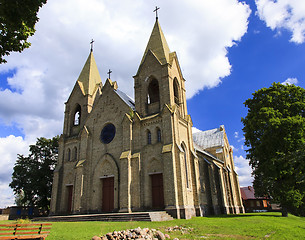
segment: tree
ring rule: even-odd
[[[14,169],[12,176],[12,181],[9,186],[12,188],[19,204],[33,206],[42,208],[46,210],[49,209],[51,194],[52,187],[53,173],[58,156],[58,141],[59,137],[57,136],[50,139],[42,138],[38,138],[35,145],[30,145],[29,149],[30,151],[29,156],[24,156],[18,153],[18,158],[15,164]]]
[[[20,52],[27,48],[32,44],[26,40],[35,33],[35,25],[39,19],[37,16],[39,10],[48,0],[0,0],[0,63],[6,63],[4,56],[8,56],[12,51]]]
[[[305,159],[304,149],[305,145],[305,89],[294,85],[285,85],[278,83],[273,83],[271,87],[261,89],[252,94],[253,98],[245,101],[245,106],[248,107],[248,112],[246,117],[241,119],[244,125],[243,131],[245,138],[245,145],[248,147],[247,152],[247,157],[252,168],[252,174],[254,177],[253,185],[258,196],[271,196],[275,202],[279,202],[282,207],[282,215],[287,217],[287,211],[295,213],[300,213],[305,204],[305,187],[304,183],[305,169],[304,163]]]

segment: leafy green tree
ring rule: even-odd
[[[254,177],[253,185],[258,196],[271,196],[275,202],[279,202],[282,207],[282,215],[287,217],[287,211],[295,213],[301,213],[301,208],[304,208],[305,194],[305,187],[304,183],[305,169],[304,163],[305,131],[305,89],[294,85],[285,85],[278,83],[273,83],[271,87],[261,89],[252,94],[252,98],[245,101],[245,106],[248,107],[248,112],[246,117],[242,119],[244,126],[245,143],[247,147],[247,157],[252,168],[252,174]]]
[[[39,19],[37,16],[39,10],[48,0],[0,0],[0,63],[4,63],[7,61],[3,58],[11,53],[9,52],[20,52],[27,48],[32,44],[26,40],[35,33],[35,25]]]
[[[38,138],[35,145],[30,145],[29,149],[30,153],[29,156],[18,155],[18,158],[15,164],[14,169],[12,176],[12,181],[9,186],[13,189],[14,193],[17,197],[16,201],[21,205],[26,205],[39,207],[45,209],[49,209],[51,194],[52,187],[53,173],[58,156],[58,141],[59,137],[57,136],[50,139],[42,138]],[[21,198],[20,193],[23,193]]]

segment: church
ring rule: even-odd
[[[65,105],[63,134],[60,136],[58,162],[54,174],[50,211],[50,215],[82,214],[91,213],[152,211],[159,210],[165,211],[173,217],[188,219],[194,216],[204,216],[216,214],[243,213],[244,209],[242,203],[238,178],[234,169],[233,154],[223,125],[211,130],[192,133],[192,120],[187,111],[185,83],[176,53],[170,51],[157,17],[151,35],[134,79],[134,100],[118,89],[118,83],[108,78],[102,83],[94,57],[92,49],[84,66]]]

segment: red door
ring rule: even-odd
[[[163,182],[163,178],[162,173],[158,174],[155,174],[151,175],[152,196],[152,208],[155,209],[163,209],[164,207],[164,201]]]
[[[103,178],[102,181],[103,186],[102,193],[102,211],[105,212],[109,212],[113,211],[114,207],[114,177],[110,177],[108,178]]]
[[[73,192],[73,186],[67,186],[67,195],[68,193],[67,202],[68,200],[67,205],[67,211],[68,213],[72,213],[72,208]]]

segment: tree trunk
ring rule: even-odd
[[[288,212],[286,207],[282,207],[282,217],[288,217]]]

